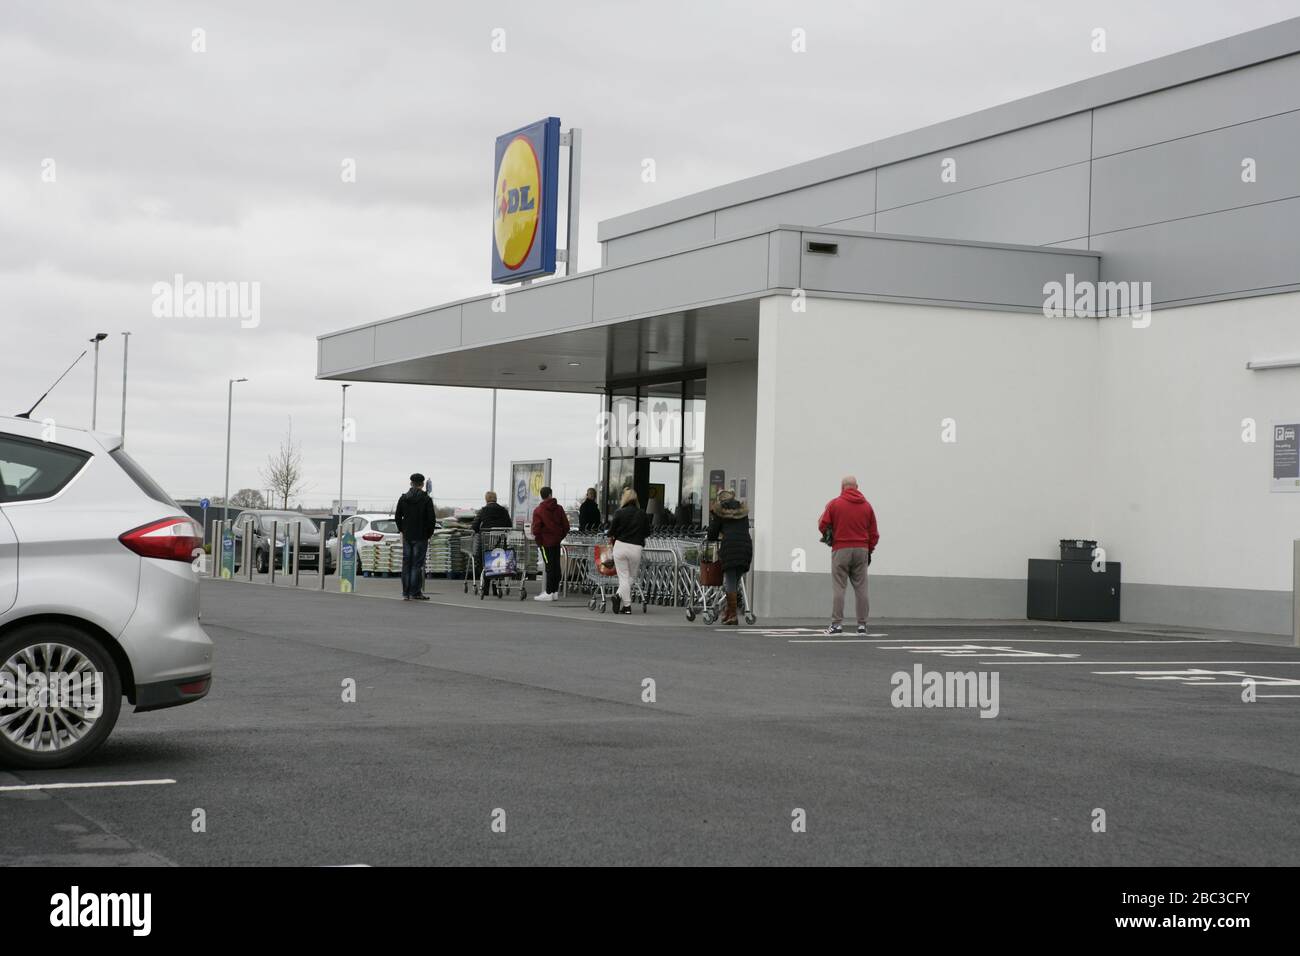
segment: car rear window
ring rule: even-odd
[[[67,485],[92,456],[87,452],[65,446],[3,434],[0,438],[0,504],[43,499],[55,495]]]
[[[112,458],[117,462],[140,489],[151,499],[168,505],[179,510],[179,506],[125,451],[120,448],[110,453]]]
[[[398,533],[397,525],[395,520],[379,520],[372,523],[372,527],[375,531],[385,533]]]

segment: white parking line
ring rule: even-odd
[[[1215,644],[1232,643],[1231,641],[1218,639],[1208,640],[1193,639],[1189,640],[1142,640],[1038,639],[1005,638],[1001,643],[1006,644],[1040,643],[1049,644],[1158,644]],[[787,643],[853,643],[864,642],[864,638],[828,638],[824,639],[792,639]],[[869,642],[883,644],[908,642],[916,640],[911,638],[887,639],[887,635],[868,635],[869,638],[880,638]],[[970,640],[961,638],[936,638],[926,640],[926,645],[935,645],[944,643],[963,644]],[[775,633],[771,636],[781,636]]]
[[[74,783],[60,783],[0,786],[0,792],[63,789],[71,789],[157,785],[176,784],[176,779],[153,779],[151,780],[92,782]]]
[[[1038,665],[1055,665],[1059,666],[1078,665],[1092,666],[1117,664],[1151,666],[1178,665],[1225,664],[1244,665],[1300,665],[1300,660],[1249,661],[1231,660],[1227,661],[1219,660],[1170,661],[1162,660],[1126,661],[1099,660],[1085,661],[1044,661],[1040,660],[1026,661],[1000,661],[995,662],[1001,665],[1015,666]]]

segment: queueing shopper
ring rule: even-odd
[[[613,547],[613,559],[618,573],[619,583],[618,591],[613,600],[614,613],[631,614],[633,586],[641,562],[642,552],[649,529],[647,515],[638,508],[638,498],[635,491],[630,488],[623,492],[620,507],[612,517],[608,532],[609,541]]]
[[[831,536],[833,597],[831,623],[825,633],[829,635],[841,634],[843,617],[846,582],[852,580],[855,592],[858,634],[865,634],[868,611],[867,569],[879,538],[874,510],[859,490],[856,477],[847,476],[842,479],[840,495],[828,503],[817,525],[824,537],[829,530]]]
[[[429,540],[436,528],[436,514],[432,499],[424,490],[425,476],[417,472],[410,476],[410,489],[399,498],[394,512],[395,522],[401,535],[402,545],[402,569],[401,573],[403,600],[430,600],[423,592],[424,570]]]
[[[558,597],[561,569],[561,544],[570,529],[570,523],[564,509],[552,496],[552,488],[543,486],[540,490],[541,502],[534,511],[531,524],[531,531],[541,551],[545,568],[545,591],[533,600],[539,601],[556,601]]]
[[[580,506],[578,515],[580,532],[587,534],[593,534],[598,532],[601,522],[600,508],[597,502],[597,493],[595,488],[588,488],[585,497]]]
[[[747,506],[740,502],[731,490],[721,490],[711,510],[711,518],[707,533],[707,540],[719,542],[719,559],[723,572],[723,583],[726,602],[724,614],[720,623],[724,625],[737,625],[737,603],[740,580],[748,571],[752,560],[753,548],[749,527],[749,518]]]
[[[472,531],[478,532],[495,528],[510,528],[513,524],[510,513],[507,509],[498,503],[497,494],[493,491],[485,492],[485,504],[477,513],[472,525]]]

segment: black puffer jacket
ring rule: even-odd
[[[707,532],[707,540],[720,540],[719,557],[724,570],[737,570],[747,572],[752,561],[753,547],[749,529],[749,515],[747,507],[739,501],[733,499],[712,505],[710,522]]]
[[[615,512],[611,520],[608,531],[608,537],[615,542],[623,542],[644,547],[650,524],[649,517],[634,504],[629,503]]]
[[[489,502],[479,510],[475,519],[472,524],[472,531],[477,532],[494,528],[511,528],[513,523],[510,513],[505,507],[496,502]]]

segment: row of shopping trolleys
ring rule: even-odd
[[[720,587],[705,585],[701,580],[701,562],[709,558],[708,549],[716,545],[706,541],[703,533],[687,534],[649,535],[643,549],[640,566],[632,588],[633,600],[645,613],[651,604],[682,608],[688,620],[694,621],[698,615],[705,624],[712,624],[721,616],[725,595]],[[588,609],[604,613],[618,587],[617,576],[601,569],[600,562],[611,550],[606,536],[569,534],[562,545],[564,590],[588,594]],[[750,625],[756,622],[743,578],[738,599],[739,610]]]

